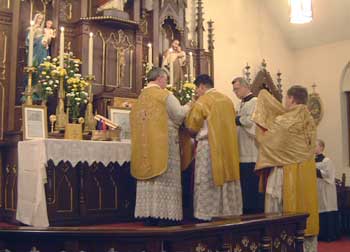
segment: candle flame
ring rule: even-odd
[[[150,43],[147,44],[148,47],[152,47],[152,44]]]
[[[93,37],[93,33],[91,31],[89,35],[91,36],[89,37]]]
[[[60,27],[61,32],[64,32],[64,27],[62,27],[64,26]]]

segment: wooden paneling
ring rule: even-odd
[[[131,177],[130,170],[130,164],[127,163],[121,166],[116,163],[112,163],[106,166],[100,163],[87,164],[87,163],[79,163],[74,167],[68,162],[61,161],[57,166],[52,161],[48,161],[47,174],[48,183],[45,185],[49,220],[50,225],[61,225],[84,224],[90,223],[97,224],[102,222],[123,221],[129,221],[133,220],[136,191],[136,181]]]

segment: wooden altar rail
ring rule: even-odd
[[[266,215],[261,215],[223,218],[209,223],[193,224],[163,228],[151,227],[145,227],[141,224],[136,223],[132,225],[118,224],[108,226],[35,228],[29,227],[1,227],[0,232],[0,251],[22,252],[26,251],[57,252],[113,252],[117,251],[122,252],[207,252],[227,251],[234,252],[303,252],[304,231],[308,214],[272,214]],[[38,250],[32,250],[33,246]]]

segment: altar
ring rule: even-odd
[[[72,140],[50,139],[22,141],[18,143],[18,194],[16,219],[22,223],[36,227],[43,227],[59,225],[66,225],[96,223],[116,221],[123,222],[133,220],[136,184],[130,173],[130,167],[131,145],[129,141],[119,142]]]

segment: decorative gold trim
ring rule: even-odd
[[[287,234],[285,230],[283,230],[280,235],[280,236],[283,241],[287,238]]]
[[[236,252],[242,252],[242,249],[239,244],[236,244],[236,245],[233,251]]]
[[[73,15],[72,16],[73,6],[71,2],[66,2],[66,10],[65,14],[64,14],[67,20],[71,20]]]
[[[118,189],[116,183],[112,177],[110,177],[110,179],[112,182],[114,189],[114,198],[115,202],[114,207],[116,210],[118,207],[118,197],[117,192],[118,194]]]
[[[63,179],[68,183],[70,192],[70,209],[66,210],[57,210],[58,214],[59,213],[73,212],[73,193],[72,186],[69,180],[67,175],[66,174],[66,170],[68,170],[70,167],[68,169],[62,169],[64,170],[64,174]],[[65,168],[65,165],[64,166]],[[63,183],[63,180],[62,181]]]
[[[134,47],[130,42],[129,38],[122,30],[118,30],[118,34],[114,33],[115,32],[110,33],[108,37],[105,41],[105,47],[103,47],[103,55],[107,55],[107,45],[112,47],[116,52],[117,57],[116,68],[116,83],[115,83],[117,88],[120,87],[121,81],[124,77],[125,65],[126,65],[125,58],[125,51],[134,49]],[[106,70],[105,68],[106,62],[106,57],[103,57],[103,71],[105,74]],[[104,81],[102,85],[106,85],[106,81]],[[130,68],[129,66],[129,70],[130,72]]]
[[[275,238],[274,242],[273,243],[273,244],[275,248],[279,248],[281,244],[281,242],[279,238]]]
[[[108,21],[109,20],[120,21],[126,23],[137,25],[140,23],[133,21],[125,19],[118,18],[111,16],[96,16],[94,17],[83,17],[79,19],[84,21],[84,20],[88,21],[95,20],[104,20]]]
[[[313,93],[309,94],[308,101],[307,105],[311,115],[314,119],[316,125],[320,125],[319,124],[323,117],[324,112],[324,108],[323,103],[318,93],[316,93],[315,88],[316,88],[316,84],[314,84],[312,85],[313,89]]]
[[[247,236],[244,236],[241,241],[244,247],[248,247],[249,243],[249,240]]]
[[[250,250],[253,252],[256,252],[258,248],[257,244],[254,242],[252,242],[250,246]]]
[[[195,248],[195,251],[198,252],[205,252],[206,250],[206,246],[200,242],[199,242]]]

